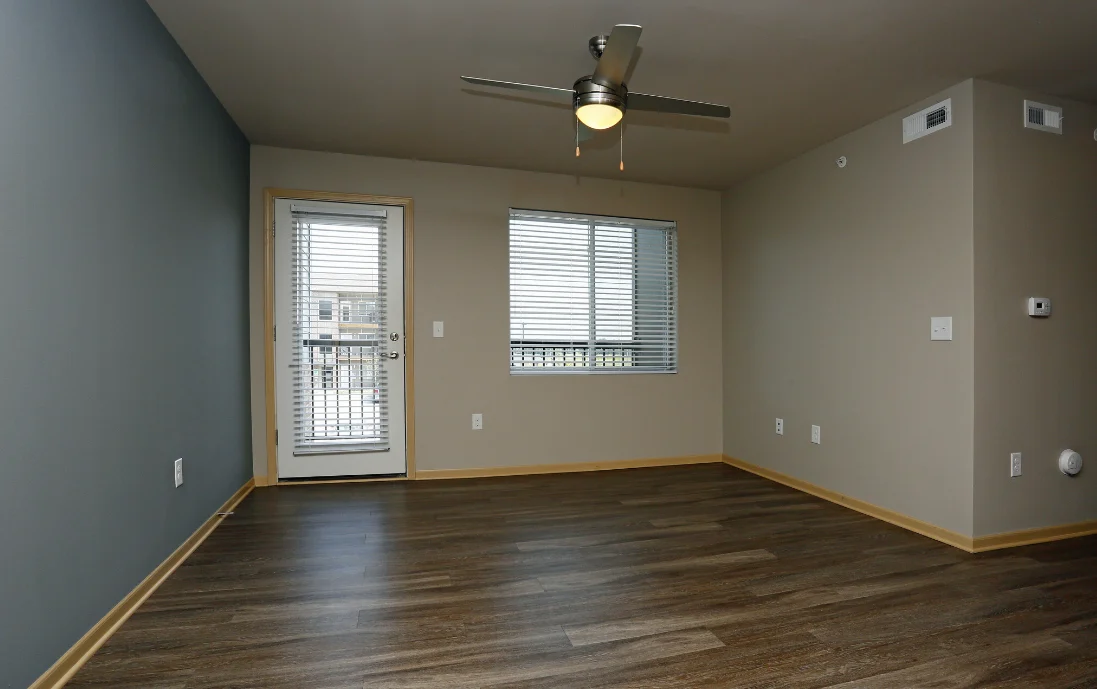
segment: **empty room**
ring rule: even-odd
[[[0,687],[16,689],[524,689],[1097,687],[1097,453],[1097,0],[586,0],[0,0]]]

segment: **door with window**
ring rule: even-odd
[[[278,479],[396,475],[406,474],[404,309],[403,276],[404,219],[402,206],[276,199],[274,225],[274,317]]]

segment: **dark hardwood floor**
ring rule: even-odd
[[[68,686],[157,689],[542,688],[783,687],[1097,687],[1097,538],[1088,538],[978,555],[968,554],[722,464],[578,474],[427,482],[297,486],[256,490],[83,668]]]

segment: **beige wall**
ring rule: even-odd
[[[975,535],[1097,519],[1097,265],[1097,144],[1092,136],[1097,123],[1097,108],[979,81],[975,83],[975,256],[976,355],[975,378]],[[1022,127],[1023,99],[1027,98],[1065,108],[1063,135],[1044,133]],[[1081,453],[1090,464],[1077,478],[1068,478],[1057,470],[1057,456],[1067,446]],[[1026,310],[1027,296],[1051,297],[1054,309],[1051,319],[1029,319]],[[1009,478],[1009,453],[1023,452],[1023,477]]]
[[[251,262],[253,443],[256,475],[266,475],[263,415],[262,280],[262,189],[276,187],[413,197],[415,205],[415,379],[417,468],[422,469],[465,468],[715,454],[721,452],[720,197],[717,192],[468,166],[310,152],[254,146],[251,155]],[[513,377],[508,373],[508,210],[509,206],[674,220],[678,222],[680,261],[680,367],[677,375],[561,376]],[[445,321],[445,338],[431,338],[431,321]],[[470,430],[470,414],[484,413],[484,431]]]
[[[729,191],[723,197],[724,402],[725,452],[732,456],[969,536],[972,532],[972,461],[974,398],[974,304],[972,270],[972,83],[968,81],[821,147]],[[946,97],[953,98],[954,119],[952,127],[904,146],[900,118]],[[954,342],[930,342],[930,316],[954,317]],[[822,427],[822,445],[810,444],[811,424]],[[785,436],[774,434],[775,416],[785,419]],[[844,154],[849,166],[839,170],[833,161]]]

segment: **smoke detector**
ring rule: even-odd
[[[1081,455],[1073,450],[1067,449],[1062,452],[1059,459],[1059,467],[1061,472],[1069,476],[1074,476],[1081,472],[1083,463]]]

